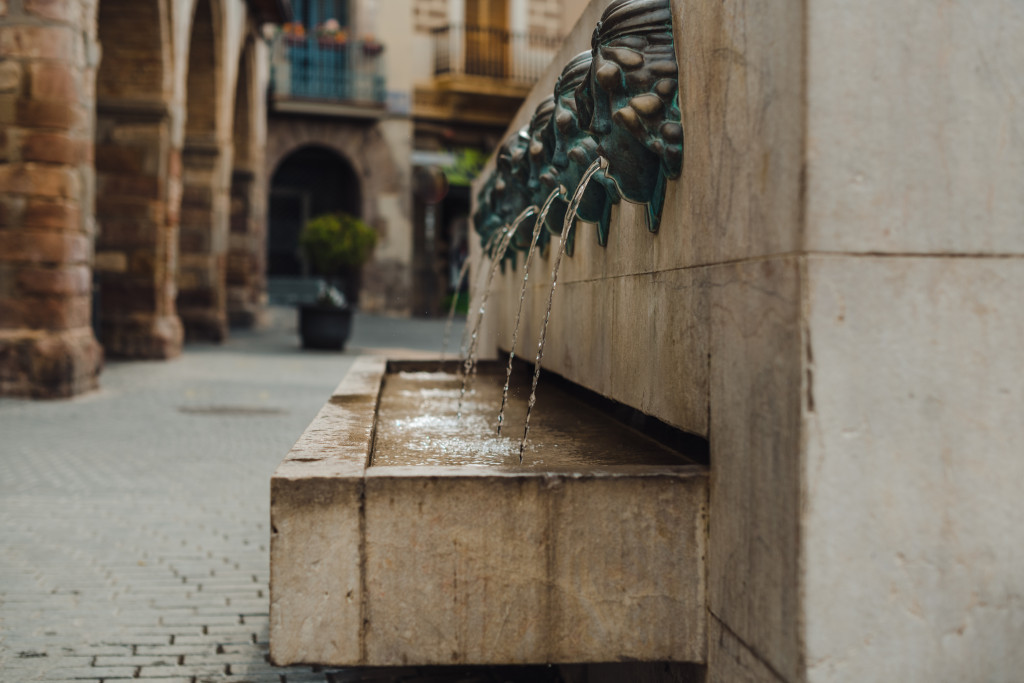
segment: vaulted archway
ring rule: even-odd
[[[169,187],[172,181],[171,116],[172,63],[168,4],[166,0],[100,0],[97,17],[98,37],[104,53],[97,75],[95,149],[97,234],[95,272],[98,288],[99,337],[108,356],[164,359],[180,353],[183,332],[173,306],[176,218]]]
[[[177,286],[177,309],[185,328],[186,339],[220,341],[227,336],[226,274],[231,153],[230,139],[225,130],[223,81],[222,8],[219,0],[196,0],[189,42],[186,103],[185,138],[182,153],[182,181]]]

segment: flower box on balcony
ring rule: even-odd
[[[318,36],[318,43],[321,48],[333,50],[341,50],[347,47],[348,42],[346,37],[328,36]]]

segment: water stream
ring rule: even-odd
[[[523,434],[519,450],[519,459],[521,464],[529,430],[531,413],[536,401],[536,390],[538,384],[547,331],[558,274],[563,255],[565,251],[564,247],[570,230],[576,222],[576,212],[593,175],[599,171],[607,168],[609,162],[603,157],[598,157],[588,168],[582,177],[566,212],[558,250],[552,270],[551,279],[551,285],[547,301],[546,311],[538,342],[531,393],[528,401]]]
[[[506,224],[501,228],[494,231],[483,246],[475,263],[476,281],[475,286],[471,286],[471,295],[467,310],[467,320],[464,326],[459,348],[460,359],[465,360],[469,349],[470,336],[475,327],[473,320],[473,315],[478,308],[477,304],[483,296],[484,289],[483,285],[489,270],[483,267],[489,253],[505,236],[509,234],[510,226]],[[471,296],[475,292],[477,296]]]
[[[544,222],[556,198],[565,196],[568,192],[563,185],[559,185],[549,195],[541,207],[534,229],[530,247],[524,265],[524,272],[519,301],[512,336],[505,383],[503,389],[502,399],[497,421],[497,434],[500,438],[509,389],[522,310],[527,289],[530,266]]]
[[[479,334],[494,276],[516,232],[524,220],[536,213],[537,209],[536,205],[531,205],[522,211],[502,238],[493,256],[487,279],[483,291],[477,317],[473,326],[466,358],[463,364],[463,380],[460,394],[458,416],[461,416],[461,407],[470,376],[474,372],[478,353]]]
[[[454,317],[459,299],[459,293],[465,280],[468,276],[473,261],[467,256],[460,270],[454,290],[454,295],[449,311],[445,327],[440,357],[442,368],[450,340]],[[495,239],[499,236],[500,231],[495,231],[488,239],[483,247],[475,265],[478,270],[482,264],[487,252],[493,244]]]

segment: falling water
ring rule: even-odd
[[[530,246],[524,265],[524,273],[519,302],[514,326],[502,399],[497,422],[497,435],[500,436],[503,422],[504,411],[507,403],[510,382],[521,315],[527,288],[529,270],[543,224],[556,198],[565,196],[568,192],[563,185],[559,185],[549,195],[543,204],[536,221]]]
[[[510,226],[506,224],[501,228],[494,231],[483,246],[475,264],[475,270],[477,274],[476,286],[471,288],[471,292],[480,292],[479,296],[482,297],[484,278],[488,271],[483,268],[483,264],[488,257],[489,253],[509,232]],[[460,357],[464,360],[468,352],[471,333],[475,326],[471,322],[472,315],[475,309],[474,299],[471,294],[466,323],[463,330],[459,348]]]
[[[592,177],[596,172],[607,168],[609,162],[603,157],[598,157],[588,168],[582,177],[569,205],[565,218],[559,247],[552,270],[551,282],[545,315],[538,343],[531,393],[528,401],[523,436],[519,448],[520,464],[522,464],[524,450],[529,429],[530,416],[536,401],[536,391],[539,378],[546,336],[559,269],[569,231],[576,221],[576,212]]]
[[[491,265],[483,292],[477,318],[474,323],[466,358],[463,364],[463,380],[459,400],[457,417],[461,417],[461,408],[470,374],[475,370],[480,329],[484,315],[488,298],[495,274],[511,241],[519,227],[526,218],[536,213],[538,207],[531,205],[522,211],[502,238],[493,256]]]
[[[445,326],[440,358],[442,367],[445,359],[445,355],[449,344],[454,317],[461,289],[464,282],[468,275],[471,264],[471,259],[467,257],[464,261],[458,276],[454,291],[454,296],[450,308]],[[502,233],[499,231],[494,231],[485,243],[477,260],[476,267],[479,269],[487,252],[491,248],[496,238]]]

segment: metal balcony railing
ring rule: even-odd
[[[381,104],[386,101],[386,85],[383,49],[379,44],[353,40],[343,42],[311,36],[301,37],[278,35],[274,52],[280,55],[284,50],[284,58],[275,59],[273,66],[273,84],[275,96],[335,101],[367,102]]]
[[[452,24],[433,29],[435,75],[474,75],[529,84],[534,82],[542,75],[561,43],[561,38],[503,30],[496,28]]]

